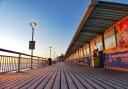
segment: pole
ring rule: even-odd
[[[56,53],[54,50],[54,61],[56,57],[55,55]]]
[[[18,65],[18,71],[16,72],[20,72],[20,68],[21,64],[20,66],[21,58],[21,54],[19,54]]]
[[[51,50],[52,47],[49,47],[50,49],[50,59],[51,57],[52,48]]]
[[[32,70],[33,62],[33,49],[31,49],[31,68]],[[32,42],[34,38],[34,28],[32,26]]]
[[[40,67],[39,58],[38,56],[38,69]]]

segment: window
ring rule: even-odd
[[[117,38],[118,46],[121,47],[128,47],[128,16],[127,18],[122,21],[122,22],[118,24],[116,28],[117,34]]]
[[[114,29],[110,31],[106,33],[105,33],[104,37],[105,41],[105,49],[113,48],[116,47],[116,42]]]
[[[103,50],[102,37],[100,34],[98,37],[97,35],[96,43],[96,47],[97,45],[98,51],[99,51]]]
[[[85,49],[87,50],[87,54],[90,54],[90,52],[89,48]]]
[[[85,46],[83,47],[84,57],[86,54],[86,47]]]
[[[93,51],[97,48],[96,43],[95,39],[94,41],[93,39],[90,43],[91,49],[91,53],[93,56]]]
[[[80,56],[83,56],[83,50],[84,49],[80,48]]]
[[[98,51],[99,51],[103,50],[103,46],[102,41],[98,42],[97,43]]]
[[[88,56],[90,53],[89,44],[86,44],[86,52]]]

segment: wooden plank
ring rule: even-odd
[[[68,84],[67,86],[68,83],[66,79],[66,74],[65,76],[63,65],[61,65],[61,89],[68,89]]]
[[[48,72],[47,68],[46,70],[43,71],[39,71],[41,72],[37,74],[36,72],[36,74],[32,76],[31,77],[31,74],[29,78],[25,78],[22,80],[16,82],[12,82],[15,84],[8,86],[8,89],[10,88],[15,89],[21,88],[23,86],[27,84],[31,81],[32,81],[36,78],[41,74],[44,74]]]
[[[22,85],[24,86],[19,89],[27,89],[35,83],[37,85],[39,83],[37,83],[40,79],[44,80],[42,79],[44,78],[52,72],[52,70],[50,70],[44,73],[41,73],[40,75],[36,77],[31,81],[26,84]],[[33,85],[33,87],[34,87],[34,86]]]
[[[18,73],[8,73],[6,74],[1,77],[0,76],[0,80],[3,80],[1,81],[0,82],[0,83],[5,84],[3,83],[7,84],[13,82],[18,79],[21,79],[26,77],[26,78],[30,76],[26,76],[29,74],[34,75],[35,73],[36,71],[36,73],[41,72],[39,71],[43,69],[37,69],[39,70],[34,69],[32,70],[26,70],[22,72]]]
[[[68,73],[65,68],[63,69],[68,83],[69,89],[78,89],[75,84],[74,81],[73,81]]]
[[[73,75],[69,68],[67,68],[69,69],[65,68],[67,72],[72,79],[76,85],[78,89],[88,89],[82,85],[80,81],[76,78],[77,77]]]
[[[95,77],[98,81],[99,80],[103,82],[107,84],[105,85],[109,85],[117,89],[127,88],[128,87],[128,83],[120,81],[117,80],[118,78],[115,80],[117,81],[113,80],[114,78],[112,77],[116,75],[115,74],[111,74],[112,75],[108,77],[106,77],[103,70],[100,71],[100,68],[97,72],[96,68],[95,70],[88,72],[87,72],[83,70],[84,74],[89,74],[87,75],[91,77],[92,73],[94,78]],[[109,74],[107,74],[107,75],[111,75]],[[106,73],[106,72],[105,71],[105,73]],[[109,72],[108,71],[108,73],[109,73]],[[110,77],[111,77],[111,78],[110,79]],[[126,79],[125,78],[125,80],[126,80]],[[125,83],[125,84],[124,85],[124,83]]]
[[[128,87],[128,83],[127,85],[122,84],[122,82],[111,80],[113,79],[100,75],[97,73],[96,75],[95,73],[95,77],[98,81],[98,79],[103,82],[106,83],[111,86],[117,89],[124,89]],[[94,77],[94,76],[93,75],[93,77]]]
[[[60,68],[59,68],[56,78],[54,82],[53,87],[52,89],[60,89],[60,83],[61,85],[60,76],[60,72],[61,72]]]
[[[20,82],[21,84],[21,81],[25,81],[25,79],[29,79],[33,74],[34,77],[34,73],[30,72],[24,72],[20,73],[17,75],[18,79],[17,78],[12,80],[11,78],[10,81],[2,83],[1,85],[2,89],[4,87],[5,88],[9,87],[10,89],[10,87],[15,85],[15,84]],[[36,72],[39,73],[41,71]],[[33,72],[34,72],[34,71],[33,70]],[[31,75],[28,75],[29,74]],[[36,74],[35,73],[35,75],[36,75]],[[10,75],[10,77],[11,77],[11,76]]]
[[[57,69],[50,79],[44,88],[45,89],[52,89],[54,83],[58,72],[58,71]],[[31,87],[30,89],[32,89]]]
[[[105,78],[102,76],[101,75],[105,75],[107,73],[104,74],[104,70],[102,69],[103,70],[99,69],[97,70],[96,68],[92,68],[88,67],[85,68],[84,66],[73,66],[69,68],[73,68],[71,69],[74,70],[76,69],[78,73],[82,73],[82,75],[88,77],[89,79],[90,80],[97,81],[95,82],[102,86],[106,88],[107,88],[111,89],[109,88],[114,89],[116,88],[117,89],[127,89],[128,86],[126,85],[119,84],[116,80],[116,82],[111,81],[105,77]],[[110,76],[115,76],[113,74]],[[107,72],[108,74],[110,73],[108,72]],[[100,75],[98,74],[102,74]]]
[[[47,76],[36,88],[37,89],[43,89],[45,87],[47,83],[55,72],[56,70],[55,68],[54,71]]]
[[[31,70],[24,71],[20,73],[14,73],[2,75],[2,77],[0,74],[0,89],[128,89],[128,76],[126,72],[112,71],[105,70],[102,68],[93,68],[86,66],[79,65],[73,64],[65,64],[61,62],[54,65],[48,66],[44,68],[39,68]]]
[[[85,72],[81,71],[82,74],[87,77],[91,80],[94,81],[101,86],[105,88],[112,89],[116,89],[114,87],[103,81],[101,81],[103,80],[95,77],[97,76],[92,76],[96,73],[91,73],[91,71],[87,72]],[[89,73],[89,74],[88,75],[88,73]]]
[[[86,80],[79,75],[75,72],[71,72],[75,74],[73,75],[76,76],[81,82],[84,86],[86,86],[87,89],[94,89],[96,88],[92,85],[94,84],[91,84]]]

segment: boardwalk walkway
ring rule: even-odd
[[[29,70],[24,71],[20,73],[12,73],[1,75],[0,76],[0,89],[128,89],[128,74],[127,72],[123,72],[106,70],[102,68],[93,68],[86,66],[79,65],[73,64],[58,63],[51,66],[48,66],[41,68]]]

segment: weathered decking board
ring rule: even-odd
[[[74,64],[66,64],[61,62],[50,66],[46,66],[46,67],[29,70],[26,70],[19,73],[12,73],[1,75],[0,76],[0,89],[128,89],[128,72],[124,72],[108,70],[101,68],[94,68],[87,66],[80,65]]]

